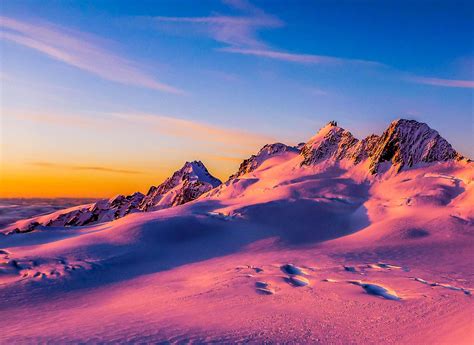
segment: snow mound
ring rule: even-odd
[[[391,289],[388,288],[377,284],[364,282],[360,281],[350,281],[351,284],[357,285],[363,288],[368,294],[382,297],[389,300],[393,300],[397,301],[402,299],[396,294],[396,292]]]
[[[292,264],[286,264],[282,266],[281,265],[281,270],[285,273],[291,275],[298,275],[302,276],[305,275],[305,272],[300,268]]]

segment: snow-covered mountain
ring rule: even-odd
[[[384,171],[391,169],[398,171],[406,167],[412,167],[421,163],[441,162],[452,160],[460,160],[464,158],[453,149],[451,145],[435,131],[426,124],[411,120],[400,119],[392,122],[380,137],[373,134],[362,140],[358,140],[348,131],[338,126],[336,121],[330,122],[305,144],[301,150],[302,161],[301,165],[309,166],[325,160],[333,160],[337,161],[348,160],[356,165],[368,161],[370,174],[379,173],[381,165],[385,167]]]
[[[389,172],[397,173],[403,169],[436,162],[455,161],[464,159],[448,142],[426,124],[411,120],[400,119],[392,122],[380,136],[373,134],[361,140],[357,139],[347,130],[338,126],[336,121],[329,122],[304,144],[289,146],[281,143],[267,144],[256,154],[243,161],[236,173],[229,177],[228,181],[217,190],[213,190],[221,185],[221,181],[211,175],[202,162],[198,161],[188,162],[160,185],[151,187],[146,195],[138,192],[128,196],[120,195],[109,200],[102,200],[94,204],[76,207],[44,216],[33,218],[28,221],[18,221],[18,226],[8,232],[28,232],[40,225],[60,227],[65,226],[80,226],[109,221],[121,218],[131,213],[153,211],[185,204],[202,196],[209,197],[219,195],[232,183],[232,192],[227,191],[228,195],[236,195],[243,192],[251,181],[239,181],[241,177],[251,175],[271,158],[276,166],[290,165],[289,174],[297,174],[296,170],[323,165],[322,170],[337,164],[346,168],[359,167],[368,180],[374,175]]]
[[[460,160],[464,158],[453,149],[451,145],[443,138],[439,134],[436,130],[431,129],[427,124],[411,120],[400,119],[392,122],[375,144],[368,152],[371,159],[371,171],[374,173],[378,172],[379,166],[385,162],[390,162],[398,171],[406,167],[411,167],[421,163],[441,162],[452,160]]]
[[[22,221],[18,222],[19,226],[12,230],[14,232],[28,232],[34,230],[38,225],[58,227],[81,226],[88,225],[110,221],[121,218],[131,213],[151,211],[180,205],[193,200],[215,187],[221,184],[221,181],[211,175],[207,169],[201,161],[194,161],[192,162],[186,162],[182,168],[177,171],[160,185],[151,187],[146,195],[136,192],[127,196],[119,195],[110,199],[104,199],[92,204],[75,207],[68,209],[55,212],[48,215],[37,217],[28,222]]]
[[[461,157],[435,130],[415,121],[397,120],[384,133],[359,140],[332,121],[305,144],[294,147],[278,144],[268,145],[244,162],[234,176],[222,185],[198,162],[188,163],[160,186],[151,188],[147,195],[135,194],[18,222],[13,227],[26,228],[33,222],[58,226],[31,228],[37,231],[0,237],[0,310],[6,311],[0,334],[0,343],[225,343],[254,342],[337,344],[347,343],[360,344],[471,344],[474,279],[472,260],[474,232],[474,163]],[[88,226],[64,227],[85,222]]]
[[[310,165],[326,159],[340,160],[346,157],[350,151],[355,146],[358,141],[350,132],[338,126],[336,121],[331,121],[306,143],[301,150],[301,155],[303,158],[301,165]]]
[[[155,210],[184,204],[197,198],[205,193],[221,184],[221,181],[210,174],[207,169],[201,161],[194,161],[192,162],[186,162],[183,167],[158,186],[152,186],[149,190],[147,194],[140,203],[140,209],[143,211]]]
[[[76,209],[69,212],[59,214],[56,218],[52,218],[41,225],[48,226],[79,226],[105,222],[120,218],[132,212],[137,212],[140,203],[144,196],[142,193],[137,192],[129,196],[119,195],[108,200],[101,200],[87,207]]]

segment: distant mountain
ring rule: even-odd
[[[131,213],[151,211],[175,206],[183,204],[193,200],[215,187],[221,184],[221,181],[211,175],[201,161],[194,161],[192,162],[186,162],[182,168],[177,171],[160,185],[151,187],[146,195],[139,192],[126,196],[120,195],[110,199],[101,200],[93,204],[87,205],[53,213],[50,217],[39,217],[25,226],[16,230],[16,232],[28,232],[34,230],[38,225],[60,227],[69,226],[81,226],[111,221],[125,216]]]
[[[221,184],[220,180],[212,176],[202,162],[197,161],[186,162],[184,166],[161,184],[150,188],[147,194],[140,203],[140,210],[145,211],[161,209],[183,204],[198,198],[199,196]]]
[[[52,217],[47,221],[43,223],[36,222],[27,230],[31,230],[38,225],[51,226],[80,226],[109,221],[120,218],[130,213],[137,212],[140,203],[144,196],[142,193],[137,192],[129,196],[119,195],[108,200],[101,200],[84,208],[77,208],[69,212],[61,213],[56,217]]]
[[[373,134],[361,140],[357,139],[348,131],[338,126],[337,122],[332,121],[318,131],[308,142],[290,146],[281,143],[267,144],[256,154],[243,161],[236,173],[232,175],[222,188],[216,189],[222,182],[211,175],[202,162],[198,161],[188,162],[160,185],[151,187],[146,195],[138,192],[128,196],[120,195],[109,200],[103,200],[93,204],[73,208],[21,222],[21,226],[14,231],[19,232],[33,231],[38,225],[49,226],[79,226],[105,222],[123,217],[131,213],[153,211],[185,204],[198,198],[206,193],[203,197],[217,196],[225,186],[236,183],[240,183],[240,192],[246,189],[249,184],[241,184],[239,179],[260,169],[267,161],[272,160],[272,165],[289,164],[290,168],[285,174],[298,174],[298,170],[324,163],[322,170],[328,165],[341,165],[348,169],[358,165],[361,171],[369,177],[389,171],[397,173],[404,169],[428,163],[461,160],[465,158],[458,154],[448,142],[426,124],[411,120],[399,119],[391,123],[381,136]],[[275,161],[276,156],[282,158]]]

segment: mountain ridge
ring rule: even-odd
[[[106,222],[121,218],[131,213],[145,212],[177,206],[193,200],[199,197],[206,192],[221,184],[220,180],[211,175],[207,169],[201,161],[185,162],[182,168],[176,171],[160,185],[151,187],[146,195],[140,192],[136,192],[128,196],[122,195],[118,195],[109,199],[100,200],[95,203],[71,208],[70,211],[64,212],[59,211],[51,214],[52,218],[42,222],[33,221],[22,228],[14,229],[13,232],[29,232],[34,230],[38,226],[82,226]]]
[[[366,160],[369,160],[369,173],[374,174],[379,172],[380,166],[387,162],[391,165],[387,170],[392,168],[396,171],[422,163],[438,162],[452,160],[461,160],[465,158],[454,150],[450,144],[435,130],[431,128],[426,124],[415,120],[398,119],[391,122],[389,126],[380,136],[372,134],[361,140],[357,139],[348,131],[338,126],[337,121],[331,121],[325,126],[302,147],[301,154],[303,158],[301,165],[308,166],[329,158],[336,160],[348,159],[357,165]]]
[[[397,173],[406,168],[410,168],[422,163],[427,164],[436,162],[457,161],[466,159],[452,148],[452,147],[436,130],[432,129],[426,124],[413,120],[399,119],[392,122],[381,135],[372,134],[361,140],[354,137],[350,132],[339,126],[336,121],[331,121],[321,129],[303,145],[291,146],[281,143],[266,144],[258,152],[242,162],[237,172],[229,177],[224,186],[219,179],[212,176],[201,161],[187,162],[162,183],[151,187],[146,195],[137,192],[128,196],[120,195],[108,200],[102,200],[82,208],[73,208],[70,212],[54,213],[54,218],[39,222],[37,216],[31,222],[13,230],[12,232],[30,232],[40,225],[47,226],[80,226],[109,221],[121,218],[131,213],[153,211],[185,204],[203,196],[207,197],[211,191],[222,185],[224,187],[257,170],[270,158],[287,155],[294,157],[297,164],[293,169],[315,166],[321,163],[338,164],[345,162],[350,166],[362,166],[368,177],[391,171]]]

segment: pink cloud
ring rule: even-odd
[[[434,78],[414,76],[415,77],[409,77],[408,80],[415,83],[430,85],[435,86],[447,87],[462,88],[474,88],[474,81],[468,80],[460,80],[448,79]]]
[[[263,13],[263,11],[255,6],[253,5],[249,2],[245,0],[223,0],[223,3],[227,4],[229,6],[239,10],[250,12],[259,13]]]
[[[182,91],[172,86],[158,81],[139,69],[134,63],[103,48],[109,42],[88,34],[71,30],[50,24],[31,24],[6,17],[0,16],[0,38],[38,51],[54,59],[68,64],[96,75],[104,79],[124,84],[138,86],[175,94],[183,93]]]
[[[377,62],[364,60],[350,59],[319,55],[307,54],[301,54],[291,53],[267,49],[253,49],[229,47],[219,49],[220,51],[245,55],[249,55],[279,60],[283,61],[307,64],[331,64],[335,65],[349,63],[376,65],[382,66],[382,64]]]
[[[232,46],[263,47],[267,45],[258,38],[256,33],[259,29],[280,27],[284,24],[275,17],[259,14],[261,15],[244,17],[215,15],[206,17],[154,17],[155,20],[162,23],[169,23],[193,25],[199,25],[201,30],[208,36],[217,41]]]
[[[180,138],[187,140],[210,144],[226,144],[228,147],[237,146],[240,151],[245,150],[248,154],[248,150],[276,140],[273,137],[259,133],[250,132],[196,121],[158,114],[138,113],[131,112],[123,113],[96,113],[95,116],[83,116],[82,114],[66,113],[39,113],[23,111],[17,111],[13,109],[4,109],[7,118],[13,118],[17,120],[33,122],[41,124],[74,128],[81,128],[88,131],[93,130],[98,130],[124,128],[129,129],[133,127],[137,127],[142,131],[152,131],[164,136]]]
[[[225,3],[230,6],[243,12],[243,16],[232,16],[214,15],[203,17],[154,17],[155,20],[161,23],[170,23],[186,25],[193,25],[199,30],[203,30],[204,34],[217,42],[223,43],[227,46],[217,49],[220,51],[237,54],[247,55],[289,62],[307,64],[332,64],[355,63],[369,65],[383,65],[376,62],[363,60],[349,59],[320,55],[291,53],[269,47],[265,42],[258,37],[258,31],[266,29],[272,29],[281,27],[285,24],[276,17],[268,14],[253,5],[247,1],[239,0],[226,0]]]
[[[238,144],[241,147],[255,147],[270,142],[274,141],[274,138],[265,135],[213,125],[205,123],[156,114],[136,113],[110,113],[106,115],[115,118],[114,122],[123,121],[126,126],[139,125],[144,126],[148,129],[158,132],[164,135],[195,140],[202,142],[221,143],[232,145]]]

